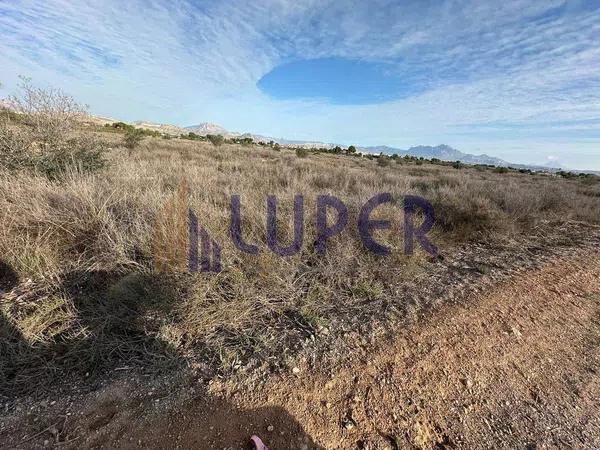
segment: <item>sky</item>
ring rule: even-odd
[[[468,153],[485,153],[516,163],[559,164],[572,169],[600,169],[600,1],[459,0],[333,0],[190,1],[54,0],[34,1],[0,0],[0,98],[15,93],[19,75],[30,77],[36,85],[58,87],[88,105],[91,113],[127,121],[148,120],[185,126],[212,121],[230,130],[276,137],[362,146],[385,145],[400,147],[446,144]]]

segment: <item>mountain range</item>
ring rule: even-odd
[[[410,155],[411,156],[422,157],[427,159],[436,158],[445,161],[460,161],[469,164],[488,164],[498,166],[508,166],[512,164],[499,158],[493,157],[485,154],[477,155],[465,153],[443,144],[436,146],[416,146],[405,150],[387,146],[365,147],[366,150],[373,153],[396,154],[400,156]]]
[[[483,164],[499,166],[540,170],[553,171],[560,170],[559,166],[555,167],[513,164],[502,159],[484,154],[477,155],[462,152],[447,145],[443,144],[436,146],[417,146],[407,149],[403,149],[387,146],[377,146],[357,147],[357,150],[364,153],[379,154],[381,153],[391,155],[396,154],[400,156],[410,155],[427,159],[436,158],[445,161],[458,161],[468,164]],[[203,123],[198,125],[183,128],[184,132],[193,132],[199,135],[214,134],[220,134],[227,138],[238,137],[249,137],[258,142],[267,142],[272,141],[278,143],[283,146],[290,146],[308,148],[334,148],[336,144],[314,141],[301,141],[270,137],[248,133],[238,133],[230,132],[221,126],[210,123]]]
[[[484,154],[477,155],[462,152],[447,145],[443,144],[435,146],[416,146],[404,149],[387,146],[375,146],[357,147],[357,150],[363,153],[392,155],[396,154],[400,156],[410,155],[427,159],[436,158],[445,161],[458,161],[468,164],[481,164],[555,172],[565,168],[555,161],[551,161],[544,165],[517,164],[508,162],[502,159]],[[243,133],[231,132],[219,125],[207,122],[192,126],[182,127],[170,124],[164,124],[147,121],[135,121],[130,123],[135,127],[147,129],[174,136],[192,132],[204,136],[210,134],[223,136],[227,138],[242,138],[247,137],[251,138],[256,142],[275,142],[282,146],[310,148],[334,148],[337,144],[314,141],[291,140],[271,137],[249,133]],[[89,116],[86,122],[96,125],[103,125],[115,122],[115,119],[97,116]],[[12,109],[10,103],[0,99],[0,109]],[[600,172],[585,170],[580,172],[600,174]]]
[[[448,145],[443,144],[435,146],[416,146],[406,149],[402,149],[389,146],[375,146],[357,147],[357,150],[364,153],[393,155],[394,154],[401,156],[409,155],[429,159],[435,158],[445,161],[458,161],[468,164],[485,164],[489,165],[555,172],[563,168],[557,163],[551,163],[547,165],[532,165],[511,163],[499,158],[483,154],[472,154],[462,152]],[[137,121],[132,123],[135,127],[145,128],[172,135],[186,134],[191,132],[204,136],[210,134],[221,135],[227,138],[242,138],[247,137],[251,138],[256,142],[268,142],[272,141],[282,146],[310,148],[334,148],[337,144],[327,143],[316,141],[309,141],[291,140],[248,133],[231,132],[219,125],[208,122],[186,127],[142,121]]]

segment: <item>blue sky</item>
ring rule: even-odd
[[[344,144],[408,146],[447,144],[466,152],[491,154],[514,162],[535,163],[558,161],[571,168],[600,169],[600,2],[596,1],[388,1],[301,0],[225,1],[101,1],[54,0],[38,1],[0,0],[0,97],[13,93],[20,75],[30,76],[36,84],[58,86],[89,105],[92,113],[128,120],[151,120],[187,126],[210,120],[232,130],[296,139],[319,140]]]

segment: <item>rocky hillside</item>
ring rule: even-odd
[[[167,134],[175,136],[180,135],[186,131],[180,127],[174,125],[168,124],[164,124],[152,122],[144,121],[136,121],[131,123],[131,124],[137,128],[141,128],[156,131]]]

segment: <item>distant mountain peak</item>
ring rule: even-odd
[[[477,155],[462,152],[446,144],[440,144],[436,146],[425,145],[413,146],[406,150],[385,145],[366,147],[359,147],[358,150],[364,153],[378,154],[382,153],[389,155],[396,154],[403,157],[407,155],[427,159],[436,158],[443,161],[458,161],[468,164],[481,164],[507,167],[554,171],[561,167],[560,163],[553,158],[543,165],[516,164],[510,163],[502,159],[484,154]],[[334,148],[337,144],[314,141],[292,140],[271,137],[249,133],[231,132],[218,124],[207,122],[182,128],[174,125],[156,123],[145,121],[137,121],[132,123],[136,127],[150,129],[173,135],[185,134],[192,132],[201,135],[221,135],[227,138],[251,137],[255,142],[276,142],[283,146],[311,148]]]
[[[219,125],[213,123],[205,122],[206,123],[201,123],[197,125],[185,127],[184,129],[189,132],[193,132],[199,135],[205,135],[212,134],[216,135],[219,134],[225,136],[230,136],[234,134],[229,132],[224,128]]]
[[[441,144],[436,146],[429,146],[421,145],[412,147],[406,150],[385,146],[368,147],[364,150],[375,153],[396,154],[403,156],[407,155],[429,159],[436,158],[445,161],[459,161],[470,164],[487,164],[501,166],[508,166],[509,163],[499,158],[491,157],[487,155],[475,155],[462,152],[446,144]]]

